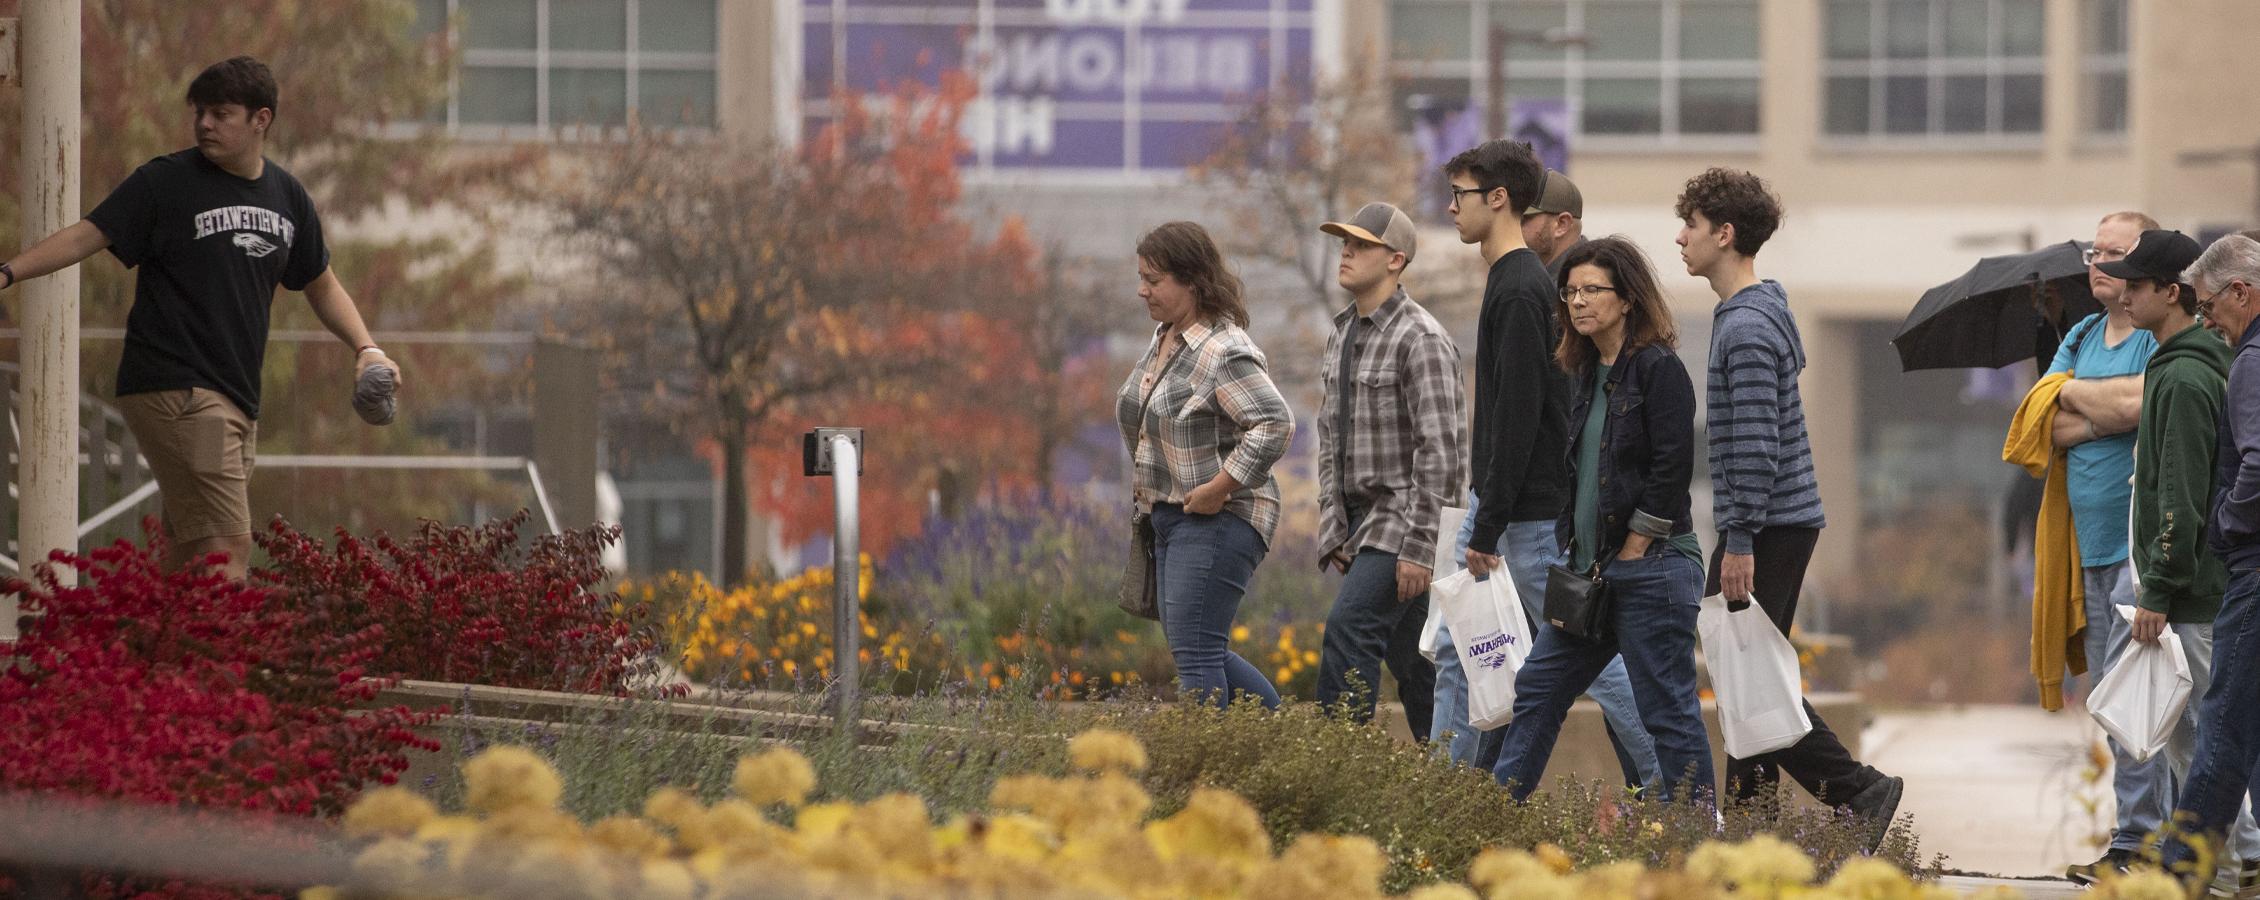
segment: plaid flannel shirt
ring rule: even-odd
[[[1244,486],[1228,498],[1224,510],[1250,522],[1268,547],[1280,518],[1279,488],[1270,476],[1272,466],[1287,452],[1293,433],[1293,413],[1267,374],[1265,357],[1241,328],[1228,324],[1194,324],[1164,343],[1160,326],[1145,355],[1117,394],[1117,419],[1132,460],[1132,489],[1140,510],[1156,502],[1182,504],[1189,493],[1224,470]]]
[[[1442,507],[1455,501],[1467,482],[1468,408],[1462,387],[1459,353],[1447,331],[1402,289],[1359,323],[1350,379],[1342,377],[1341,343],[1356,306],[1338,312],[1325,355],[1324,396],[1318,420],[1322,555],[1337,552],[1353,557],[1366,547],[1399,555],[1399,559],[1427,564],[1433,557]],[[1351,403],[1348,434],[1338,434],[1336,424],[1343,402]],[[1346,505],[1366,510],[1353,534]],[[1337,472],[1337,453],[1347,451]]]

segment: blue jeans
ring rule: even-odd
[[[1451,760],[1490,771],[1497,761],[1505,729],[1477,732],[1468,725],[1466,676],[1447,628],[1439,636],[1432,742],[1441,747],[1445,734],[1451,734],[1448,751]],[[1661,774],[1654,742],[1644,729],[1623,661],[1612,661],[1586,691],[1601,707],[1609,734],[1628,783],[1656,784]],[[1553,521],[1510,522],[1497,548],[1514,583],[1530,623],[1543,622],[1542,607],[1548,567],[1561,559]],[[1475,499],[1470,495],[1470,513],[1458,537],[1459,557],[1463,558],[1473,531]]]
[[[1175,504],[1155,504],[1152,509],[1158,582],[1158,603],[1163,631],[1178,670],[1181,694],[1224,705],[1244,693],[1258,697],[1266,708],[1277,708],[1281,699],[1272,685],[1255,667],[1229,649],[1230,634],[1236,612],[1254,572],[1267,551],[1261,536],[1249,523],[1234,514],[1192,515]]]
[[[1432,726],[1436,666],[1419,653],[1419,639],[1428,614],[1429,597],[1425,592],[1409,600],[1399,600],[1396,576],[1399,554],[1366,548],[1355,555],[1325,624],[1316,699],[1331,712],[1337,704],[1348,704],[1347,711],[1355,721],[1370,721],[1375,711],[1384,659],[1395,677],[1409,728],[1417,740],[1427,742]]]
[[[1703,570],[1695,561],[1659,546],[1638,560],[1609,562],[1603,570],[1615,589],[1614,635],[1596,642],[1574,637],[1542,623],[1529,656],[1517,677],[1515,709],[1494,774],[1520,801],[1540,784],[1562,722],[1575,699],[1615,661],[1628,669],[1645,733],[1652,736],[1661,767],[1661,779],[1650,783],[1665,799],[1711,799],[1715,775],[1697,693],[1694,653]]]
[[[2219,840],[2238,819],[2248,797],[2260,808],[2260,780],[2254,779],[2256,762],[2260,762],[2260,569],[2235,570],[2212,629],[2211,677],[2197,703],[2199,721],[2192,758],[2178,796],[2177,811],[2194,817],[2188,828]],[[2169,863],[2188,858],[2188,848],[2176,841],[2163,854]]]
[[[2110,848],[2133,851],[2140,848],[2146,835],[2158,831],[2173,797],[2164,755],[2138,762],[2114,740],[2106,739],[2113,758],[2113,789],[2117,806],[2117,821]],[[2130,560],[2114,564],[2083,569],[2084,604],[2087,626],[2083,634],[2091,688],[2110,670],[2131,643],[2131,626],[2113,606],[2136,604]]]

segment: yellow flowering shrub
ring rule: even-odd
[[[1151,819],[1152,799],[1134,776],[1146,754],[1134,737],[1097,730],[1075,738],[1074,767],[1089,774],[1008,776],[996,785],[991,810],[935,820],[921,797],[894,792],[863,803],[804,803],[814,786],[810,764],[791,748],[745,757],[732,784],[737,795],[709,807],[679,788],[657,790],[638,816],[615,815],[585,826],[553,807],[559,777],[546,761],[523,747],[493,747],[466,763],[464,775],[478,801],[471,815],[443,815],[404,790],[372,791],[345,814],[345,832],[361,841],[350,884],[309,889],[301,896],[499,896],[707,898],[822,896],[891,897],[1308,898],[1379,900],[1388,863],[1383,846],[1364,836],[1302,833],[1277,852],[1257,809],[1232,791],[1199,787],[1177,811]],[[1930,900],[1952,895],[1875,858],[1854,860],[1818,883],[1813,859],[1778,838],[1762,835],[1742,843],[1703,843],[1676,869],[1656,870],[1622,860],[1579,871],[1567,850],[1554,845],[1484,850],[1467,869],[1465,884],[1439,880],[1398,895],[1413,900],[1488,898],[1797,898],[1801,900]],[[2171,881],[2151,873],[2107,881],[2090,894],[2107,900],[2176,896]]]
[[[873,587],[884,575],[864,556],[858,588],[861,598],[859,663],[866,677],[904,693],[953,681],[994,690],[1025,683],[1047,699],[1078,699],[1143,687],[1167,690],[1175,684],[1174,663],[1157,623],[1127,620],[1110,630],[1087,630],[1073,623],[1034,627],[1017,620],[1008,623],[968,622],[949,617],[929,621],[890,602],[886,590]],[[664,643],[687,676],[702,683],[761,687],[830,678],[833,668],[834,583],[830,567],[816,567],[787,578],[761,580],[726,592],[694,572],[621,585],[622,597],[649,604],[656,613]],[[1325,603],[1311,603],[1313,621],[1235,626],[1231,633],[1232,648],[1268,675],[1284,696],[1314,697]],[[1108,621],[1126,620],[1107,598],[1073,599],[1076,604],[1105,604]]]
[[[830,678],[834,665],[833,621],[834,585],[832,568],[821,566],[788,578],[756,582],[732,591],[723,591],[699,574],[671,574],[654,581],[623,584],[621,594],[650,602],[658,613],[663,638],[687,676],[704,683],[755,686]],[[875,614],[870,601],[874,576],[870,559],[865,556],[858,582],[860,627],[858,663],[867,675],[883,678],[890,674],[947,672],[952,653],[940,633],[907,627]]]

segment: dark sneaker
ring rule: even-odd
[[[2260,860],[2243,861],[2235,866],[2224,866],[2217,874],[2208,891],[2210,897],[2228,900],[2260,900]]]
[[[1896,816],[1903,795],[1904,779],[1894,776],[1887,776],[1878,780],[1852,797],[1847,805],[1851,813],[1865,824],[1867,831],[1865,842],[1867,853],[1874,854],[1880,846]]]
[[[2111,848],[2103,856],[2093,863],[2072,865],[2067,868],[2066,877],[2075,884],[2086,886],[2098,883],[2107,875],[2118,875],[2125,874],[2134,858],[2132,851],[2119,848]]]

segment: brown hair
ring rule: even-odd
[[[1699,212],[1715,227],[1734,225],[1734,250],[1744,256],[1755,256],[1778,228],[1784,214],[1781,202],[1764,180],[1746,171],[1715,166],[1695,176],[1686,183],[1675,204],[1675,215],[1692,224],[1694,214]]]
[[[1211,322],[1222,320],[1243,328],[1250,323],[1244,304],[1242,281],[1227,268],[1222,255],[1207,231],[1199,224],[1187,221],[1174,221],[1154,228],[1141,238],[1137,246],[1137,256],[1161,272],[1186,285],[1194,295],[1197,310],[1203,320]]]
[[[1518,220],[1527,209],[1538,202],[1546,170],[1529,143],[1496,138],[1460,153],[1443,165],[1443,174],[1448,178],[1468,175],[1486,195],[1493,190],[1505,188],[1508,194],[1509,210]]]
[[[1563,328],[1555,359],[1563,370],[1582,377],[1597,359],[1598,351],[1592,339],[1570,328],[1566,288],[1570,274],[1579,266],[1594,265],[1609,273],[1618,297],[1626,301],[1626,340],[1618,359],[1651,344],[1674,350],[1677,345],[1676,325],[1663,296],[1651,264],[1644,252],[1630,240],[1620,235],[1582,242],[1570,249],[1562,259],[1556,287],[1563,289],[1557,310]]]
[[[238,56],[208,66],[190,84],[185,97],[188,102],[200,108],[234,103],[244,106],[247,113],[255,113],[261,109],[277,110],[278,90],[275,78],[267,66],[251,56]]]
[[[2130,220],[2137,224],[2140,230],[2154,230],[2163,227],[2157,220],[2145,213],[2137,211],[2121,211],[2108,214],[2100,219],[2099,224],[2106,223],[2116,220]]]

